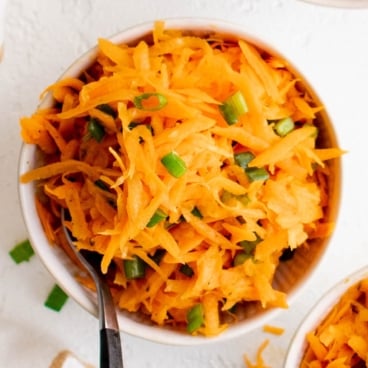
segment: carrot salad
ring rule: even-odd
[[[46,88],[55,100],[54,105],[21,119],[22,137],[26,143],[37,145],[44,158],[44,165],[22,175],[22,183],[38,181],[37,209],[50,243],[64,247],[65,241],[60,226],[60,208],[67,209],[71,218],[69,226],[79,248],[92,250],[102,255],[101,269],[111,277],[111,285],[117,305],[124,310],[147,314],[155,324],[186,328],[189,333],[209,336],[220,334],[235,317],[236,307],[249,303],[259,303],[262,308],[287,307],[286,295],[271,285],[282,254],[308,244],[308,239],[328,236],[333,225],[324,220],[329,192],[329,166],[325,162],[344,153],[337,147],[323,147],[316,144],[320,132],[316,117],[323,106],[317,106],[284,60],[268,54],[245,41],[227,39],[215,33],[201,36],[165,29],[164,23],[156,22],[151,37],[132,45],[117,45],[105,39],[98,40],[97,60],[77,78],[65,78]]]
[[[302,361],[300,367],[309,368],[340,367],[338,368],[359,367],[366,367],[368,363],[368,278],[350,287],[314,331],[310,331],[307,335],[307,341],[308,345]]]

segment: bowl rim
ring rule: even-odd
[[[32,244],[37,254],[46,268],[56,280],[60,287],[88,312],[97,317],[98,313],[96,296],[81,286],[67,269],[69,264],[61,250],[51,246],[45,237],[40,220],[36,214],[36,209],[34,201],[30,200],[34,195],[34,183],[24,184],[18,182],[18,191],[23,218]],[[150,341],[170,345],[190,346],[228,340],[252,331],[272,318],[283,310],[279,308],[273,308],[246,319],[244,323],[233,324],[219,335],[214,337],[192,336],[165,328],[142,324],[127,316],[125,312],[119,310],[118,319],[120,330],[133,336],[143,338]],[[293,61],[271,46],[254,32],[248,32],[242,25],[213,18],[184,17],[162,19],[167,29],[186,29],[196,31],[214,31],[246,40],[269,53],[282,57],[288,64],[292,71],[302,77],[304,83],[314,94],[313,98],[320,102],[319,97],[314,89],[310,86],[307,78],[294,66]],[[106,38],[115,43],[128,43],[138,39],[152,31],[155,21],[149,21],[126,28],[112,36]],[[78,75],[83,70],[92,63],[97,54],[97,45],[88,50],[74,61],[57,79]],[[21,149],[18,164],[18,173],[23,174],[33,167],[36,150],[36,146],[23,143]],[[338,184],[335,189],[336,205],[336,213],[333,217],[336,222],[341,193],[341,164],[338,158],[335,165],[338,170],[336,180]],[[299,281],[298,287],[292,289],[288,294],[289,306],[302,291],[310,279],[306,276]],[[53,102],[50,92],[39,103],[38,108],[48,106]],[[326,251],[326,245],[315,263],[315,269],[321,261]],[[332,141],[337,144],[336,132],[331,127]],[[323,111],[325,118],[330,122],[328,111]],[[326,241],[330,244],[334,233]],[[313,269],[312,274],[317,270]]]
[[[295,368],[300,366],[301,359],[303,358],[304,352],[307,346],[306,338],[306,334],[318,326],[324,319],[334,306],[348,289],[356,284],[361,280],[368,278],[368,266],[364,266],[359,269],[352,272],[338,281],[323,294],[311,308],[298,327],[291,339],[290,342],[285,361],[284,368]]]
[[[359,8],[367,8],[368,6],[368,0],[300,0],[303,2],[327,7],[344,8],[348,9]]]

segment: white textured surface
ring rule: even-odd
[[[168,17],[197,16],[222,19],[240,24],[248,31],[272,44],[296,64],[318,91],[335,123],[341,146],[349,151],[344,160],[344,188],[338,226],[331,246],[321,265],[303,293],[287,311],[283,311],[270,323],[286,327],[285,333],[279,337],[266,334],[259,330],[220,345],[191,348],[161,346],[128,336],[123,336],[126,367],[238,368],[244,366],[242,359],[244,352],[253,358],[258,345],[267,337],[271,341],[264,355],[268,365],[274,368],[282,367],[284,357],[294,331],[313,303],[336,281],[367,263],[368,231],[366,216],[368,205],[366,185],[368,180],[367,159],[367,141],[368,29],[368,9],[353,10],[321,7],[296,0],[108,0],[9,0],[5,28],[5,52],[0,68],[0,176],[0,221],[2,234],[0,248],[0,367],[48,367],[56,353],[68,348],[84,361],[98,365],[98,322],[70,300],[59,314],[43,308],[43,302],[54,281],[36,257],[27,263],[16,266],[7,254],[15,243],[27,237],[21,216],[17,192],[17,161],[21,143],[18,122],[20,116],[32,113],[38,102],[38,97],[44,87],[53,82],[76,57],[93,45],[98,37],[105,37],[134,24]]]
[[[4,30],[5,14],[6,0],[0,0],[0,58],[1,56],[1,48],[3,43],[4,35]]]

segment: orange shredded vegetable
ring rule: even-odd
[[[263,327],[263,331],[269,333],[277,335],[282,335],[284,333],[285,329],[281,327],[270,325],[264,325]]]
[[[268,345],[269,344],[269,340],[265,340],[259,347],[257,351],[256,362],[257,363],[252,363],[246,355],[244,357],[244,361],[246,368],[272,368],[268,365],[266,365],[262,355],[264,351]]]
[[[259,302],[262,308],[287,306],[286,293],[273,289],[272,282],[283,251],[305,246],[310,238],[327,236],[333,227],[324,217],[327,204],[329,165],[325,161],[339,157],[344,152],[338,148],[317,145],[318,130],[317,115],[322,106],[316,106],[295,75],[287,67],[285,62],[258,49],[245,41],[228,40],[217,34],[203,37],[165,29],[164,23],[156,22],[151,42],[141,41],[135,45],[116,45],[105,39],[98,40],[99,53],[96,61],[78,78],[67,78],[47,88],[57,103],[53,107],[36,111],[32,116],[21,118],[22,138],[27,143],[37,145],[44,155],[45,165],[24,174],[20,179],[24,183],[38,180],[39,214],[49,240],[61,246],[60,207],[67,208],[71,216],[70,227],[79,247],[96,251],[103,255],[101,266],[103,272],[109,275],[117,305],[126,311],[145,313],[157,324],[185,328],[188,313],[194,305],[201,304],[204,315],[202,324],[194,333],[208,336],[217,335],[236,319],[233,311],[236,306]],[[239,114],[237,123],[229,126],[219,107],[236,91],[240,91],[247,104],[247,111]],[[145,277],[130,280],[126,275],[123,266],[124,261],[138,256],[145,263]],[[176,178],[160,160],[170,153],[180,158],[183,171]],[[288,116],[295,121],[295,129],[285,136],[279,136],[275,130],[275,122]],[[235,154],[249,152],[255,157],[245,169],[236,163]],[[268,177],[251,179],[245,170],[262,169]],[[259,244],[251,251],[244,249],[244,243],[257,240]],[[164,217],[153,226],[146,226],[159,212]],[[246,253],[242,263],[235,261],[241,253]],[[183,265],[190,269],[190,273],[182,272]]]
[[[342,367],[366,367],[368,362],[368,279],[365,279],[350,287],[324,318],[315,330],[309,332],[306,337],[308,344],[301,363],[299,367]]]

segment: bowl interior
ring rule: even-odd
[[[75,265],[56,247],[50,245],[44,234],[41,223],[37,215],[34,198],[35,183],[20,184],[19,191],[21,204],[26,225],[29,232],[30,239],[36,251],[47,268],[64,290],[84,308],[92,314],[97,315],[97,304],[95,295],[81,286],[74,277]],[[218,337],[210,338],[189,335],[161,327],[153,326],[151,322],[142,316],[118,311],[118,319],[121,330],[130,334],[162,343],[178,345],[189,345],[206,343],[234,337],[252,330],[273,317],[277,309],[264,310],[257,306],[250,305],[244,312],[243,319],[230,327]],[[329,242],[328,237],[309,249],[302,247],[297,249],[292,260],[280,264],[275,275],[274,286],[278,289],[287,293],[289,304],[293,300],[315,268],[323,255]],[[214,32],[227,35],[227,37],[244,39],[267,51],[269,54],[280,55],[274,50],[258,39],[249,35],[240,28],[231,24],[203,19],[175,19],[165,21],[167,29],[187,29],[195,35],[206,35]],[[340,190],[340,160],[334,160],[330,162],[332,174],[329,179],[329,202],[327,216],[328,220],[334,222],[338,213]],[[116,43],[134,43],[138,40],[149,37],[154,24],[148,23],[125,30],[110,39]],[[22,174],[38,166],[41,160],[34,145],[23,145],[19,163],[19,173]],[[323,110],[318,117],[321,140],[328,146],[338,146],[336,136],[331,122],[327,113]],[[86,53],[67,69],[61,78],[69,76],[77,76],[93,62],[98,51],[94,48]],[[295,75],[299,75],[303,81],[304,87],[317,103],[320,103],[318,96],[305,79],[291,64],[290,66]],[[49,94],[41,103],[41,107],[51,106],[53,101]]]

